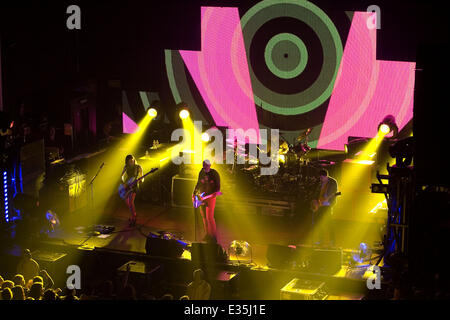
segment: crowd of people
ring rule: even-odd
[[[62,290],[53,288],[55,284],[53,280],[46,270],[40,268],[38,263],[32,258],[30,250],[26,248],[22,257],[17,266],[17,273],[11,280],[5,279],[0,275],[0,280],[1,292],[0,296],[1,300],[55,300],[57,296],[61,294]],[[66,294],[65,298],[71,294]]]
[[[86,287],[78,291],[74,288],[56,288],[55,283],[47,271],[40,268],[39,264],[33,259],[29,249],[25,249],[23,255],[18,264],[16,270],[17,273],[11,280],[5,279],[0,275],[0,300],[173,300],[177,299],[182,300],[208,300],[211,295],[211,285],[206,281],[204,272],[200,269],[195,270],[193,274],[193,280],[187,286],[185,294],[177,297],[170,293],[167,293],[157,297],[151,294],[144,292],[138,295],[134,286],[128,281],[129,277],[129,271],[125,274],[124,281],[114,285],[114,281],[108,280],[104,281],[96,287],[87,285]]]

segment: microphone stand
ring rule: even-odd
[[[91,207],[93,210],[94,206],[94,200],[93,183],[94,181],[100,172],[104,165],[104,161],[99,168],[97,172],[91,180],[89,184],[90,185],[91,201]]]

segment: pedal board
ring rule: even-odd
[[[114,232],[115,228],[114,226],[106,225],[96,225],[93,227],[93,231],[96,231],[100,233],[101,234],[112,234],[110,233]]]

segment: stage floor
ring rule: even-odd
[[[251,260],[238,261],[229,256],[227,270],[245,270],[244,282],[250,279],[267,279],[264,273],[270,277],[270,289],[265,293],[244,292],[253,299],[278,299],[280,289],[287,278],[320,279],[334,288],[328,299],[360,300],[365,294],[366,279],[372,275],[366,266],[350,266],[349,261],[360,241],[354,238],[355,246],[348,246],[348,238],[357,231],[354,223],[344,222],[337,224],[336,240],[337,246],[343,249],[343,263],[340,270],[333,274],[325,274],[317,273],[300,268],[289,268],[277,269],[269,268],[266,256],[270,245],[293,246],[305,247],[310,245],[311,217],[290,217],[246,212],[234,209],[216,209],[216,219],[219,243],[226,251],[233,240],[243,240],[248,242],[252,249]],[[128,227],[129,212],[125,204],[119,200],[113,200],[108,209],[100,211],[89,210],[60,217],[61,225],[48,235],[49,239],[42,239],[41,244],[35,243],[32,249],[55,252],[66,252],[65,247],[89,250],[97,248],[107,249],[111,256],[117,254],[117,262],[130,254],[131,260],[133,255],[140,256],[145,253],[146,238],[150,232],[170,232],[178,239],[188,243],[202,240],[203,235],[201,218],[197,223],[197,238],[195,234],[194,208],[166,207],[137,200],[138,221],[135,227]],[[114,230],[111,234],[91,235],[93,226],[114,226]],[[185,250],[180,259],[192,260],[189,250]],[[20,257],[20,249],[16,252],[5,252],[5,254]],[[191,265],[189,261],[179,261],[185,266]]]
[[[64,240],[65,244],[89,247],[98,247],[140,253],[145,253],[146,236],[151,232],[163,231],[172,233],[178,239],[188,242],[201,241],[204,236],[202,221],[198,214],[194,214],[194,209],[156,206],[144,202],[136,204],[138,215],[137,224],[133,227],[128,227],[129,212],[124,203],[120,203],[115,210],[92,216],[77,217],[73,215],[61,223],[61,227],[50,233],[50,238]],[[218,242],[226,251],[233,240],[245,240],[251,245],[254,263],[260,266],[266,266],[266,252],[268,244],[291,245],[302,243],[308,228],[302,223],[293,224],[291,220],[278,216],[269,216],[225,211],[216,209],[215,215],[218,237]],[[108,235],[89,236],[88,232],[94,225],[115,226],[114,232]]]
[[[176,238],[189,243],[196,241],[201,241],[204,235],[201,218],[196,214],[192,208],[166,207],[155,205],[141,201],[137,201],[136,206],[138,214],[137,224],[133,227],[128,227],[129,212],[124,202],[117,201],[108,211],[101,213],[91,213],[87,211],[81,214],[73,214],[63,219],[60,227],[50,234],[50,239],[59,239],[65,244],[91,248],[95,247],[126,251],[136,253],[145,253],[146,236],[151,232],[163,231],[172,233]],[[252,263],[264,269],[268,263],[266,256],[268,246],[272,244],[285,246],[292,245],[312,245],[310,234],[311,230],[311,217],[300,217],[292,218],[274,215],[262,215],[234,210],[216,209],[215,215],[218,237],[218,243],[227,251],[232,240],[243,240],[249,243],[252,249]],[[355,231],[355,223],[336,221],[336,247],[340,247],[348,254],[358,248],[361,239],[353,239],[353,244],[349,245],[348,237]],[[93,225],[115,226],[114,233],[97,236],[88,236]],[[183,255],[183,258],[191,258],[188,256]],[[197,223],[193,218],[197,217]]]

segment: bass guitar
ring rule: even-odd
[[[193,197],[193,207],[196,209],[200,207],[200,206],[204,204],[204,201],[215,196],[223,195],[221,194],[223,193],[219,191],[206,196],[204,196],[205,192],[202,193]]]
[[[320,199],[317,200],[315,199],[311,201],[311,210],[315,213],[321,207],[323,203],[329,201],[329,200],[332,196],[340,196],[341,194],[341,192],[337,192],[333,195],[331,195],[327,198],[329,199]]]
[[[148,175],[158,170],[158,168],[153,168],[153,169],[141,177],[137,179],[134,180],[134,178],[130,178],[125,185],[123,184],[122,183],[119,187],[119,196],[124,200],[128,197],[133,188],[139,181],[143,179]]]

